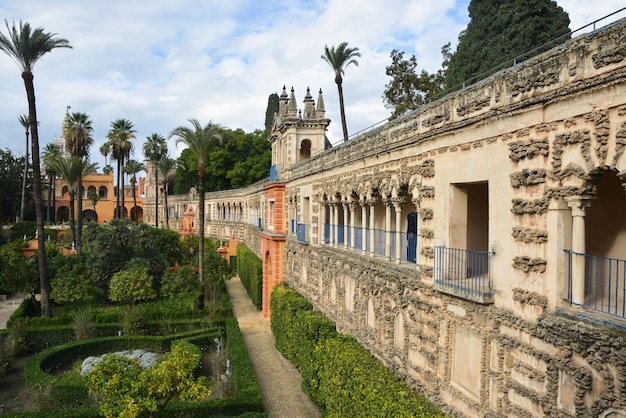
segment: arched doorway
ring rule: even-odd
[[[134,220],[135,220],[136,218],[137,222],[143,222],[143,209],[140,207],[136,206],[131,209],[131,219]]]
[[[66,206],[60,206],[57,210],[56,219],[57,221],[62,222],[68,222],[69,220],[69,208]]]
[[[83,211],[83,215],[84,219],[88,222],[98,222],[98,217],[97,213],[93,210],[89,209]]]

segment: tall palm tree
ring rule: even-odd
[[[147,161],[156,166],[156,163],[160,160],[162,156],[167,154],[168,150],[167,143],[165,137],[156,133],[152,133],[143,145],[143,152]],[[154,171],[155,189],[155,227],[159,227],[158,220],[158,196],[159,188],[158,171],[155,167]]]
[[[345,114],[343,92],[342,86],[343,80],[344,68],[351,64],[358,66],[358,62],[354,57],[361,57],[361,55],[358,48],[347,48],[347,42],[343,42],[336,48],[333,46],[329,49],[327,45],[325,47],[325,53],[320,57],[329,64],[335,73],[335,83],[337,84],[338,88],[339,99],[344,141],[348,141],[348,134]]]
[[[52,165],[55,171],[68,187],[68,192],[70,197],[69,210],[70,230],[72,243],[76,243],[77,236],[76,232],[74,211],[75,201],[79,179],[84,176],[95,172],[97,164],[88,162],[90,161],[82,157],[72,156],[62,156],[52,161]]]
[[[125,172],[131,176],[130,181],[132,187],[133,203],[133,207],[135,216],[134,221],[138,222],[137,204],[136,195],[136,182],[137,184],[136,176],[140,171],[145,171],[146,167],[143,163],[133,159],[129,159],[124,168]],[[132,216],[132,209],[131,214]]]
[[[5,19],[8,35],[0,32],[0,49],[12,58],[21,70],[21,74],[25,87],[29,109],[28,113],[30,125],[33,168],[33,192],[35,205],[38,240],[38,248],[43,250],[38,252],[38,262],[40,282],[42,317],[51,317],[52,313],[49,301],[49,284],[45,251],[43,251],[45,244],[44,222],[41,191],[41,177],[36,105],[35,93],[32,70],[34,65],[42,56],[56,48],[71,48],[67,40],[59,38],[55,34],[44,32],[43,28],[32,29],[29,23],[20,21],[17,27],[14,21],[11,27]]]
[[[113,168],[109,165],[108,160],[108,156],[109,156],[111,152],[111,148],[110,143],[106,142],[101,145],[99,149],[100,153],[104,156],[105,160],[105,167],[103,167],[103,170],[104,174],[108,174],[113,171]]]
[[[135,138],[133,124],[131,121],[124,119],[118,119],[111,123],[111,128],[108,135],[112,159],[116,160],[117,164],[117,184],[118,192],[116,198],[116,218],[122,218],[125,205],[124,198],[124,163],[129,157],[133,149],[133,145],[131,140]]]
[[[164,198],[165,216],[166,221],[165,225],[168,230],[169,228],[169,223],[168,200],[168,189],[169,181],[168,177],[170,173],[174,171],[176,167],[176,161],[168,156],[170,155],[164,154],[161,158],[155,165],[155,171],[159,172],[163,176],[162,185],[162,189],[164,194]]]
[[[28,115],[22,115],[17,118],[21,124],[25,129],[26,144],[25,149],[25,159],[24,166],[22,190],[19,221],[23,221],[25,216],[25,202],[26,188],[28,168],[29,154],[29,133],[30,123]]]
[[[64,127],[64,135],[66,142],[66,148],[72,156],[83,158],[89,156],[89,147],[93,144],[92,131],[93,133],[92,123],[87,114],[79,112],[73,112],[66,120]],[[76,239],[75,243],[77,252],[80,254],[82,250],[83,200],[82,176],[78,178],[77,187],[77,224]]]
[[[47,221],[49,222],[55,219],[56,195],[56,177],[57,175],[54,169],[54,161],[61,157],[61,149],[57,144],[49,143],[44,146],[42,156],[42,160],[48,179],[47,217]]]
[[[197,167],[199,180],[198,187],[198,193],[199,201],[198,208],[199,216],[198,220],[199,244],[199,280],[203,290],[203,294],[198,302],[198,307],[203,308],[207,294],[204,277],[204,234],[205,212],[205,199],[204,182],[207,164],[209,157],[209,152],[213,143],[217,142],[221,142],[221,137],[218,132],[221,127],[217,124],[210,122],[204,127],[195,119],[189,119],[192,128],[181,126],[176,128],[171,132],[170,137],[177,137],[176,144],[184,143],[198,162]]]

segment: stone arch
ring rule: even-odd
[[[599,415],[599,418],[622,418],[626,417],[626,411],[613,408],[610,408]]]
[[[311,151],[312,143],[310,139],[304,139],[300,142],[299,151],[299,160],[304,160],[310,158],[311,154]]]

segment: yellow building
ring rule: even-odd
[[[115,218],[116,198],[116,191],[113,172],[108,174],[91,174],[84,177],[82,182],[83,208],[83,214],[85,222],[94,221],[100,223],[106,223]],[[135,191],[136,196],[133,200],[133,189],[131,185],[126,185],[124,189],[124,203],[123,218],[134,219],[137,212],[137,222],[143,222],[143,198],[144,178],[139,178]],[[48,194],[44,193],[45,207],[54,206],[54,220],[58,222],[65,222],[69,220],[69,214],[70,198],[67,184],[62,179],[57,179],[55,187],[55,197],[49,206],[47,199]],[[75,219],[77,216],[77,202],[78,196],[76,196],[74,204]]]

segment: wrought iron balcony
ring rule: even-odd
[[[439,291],[483,304],[493,303],[493,289],[492,285],[491,260],[494,253],[487,251],[479,251],[451,248],[438,245],[435,249],[434,272],[434,288]]]

